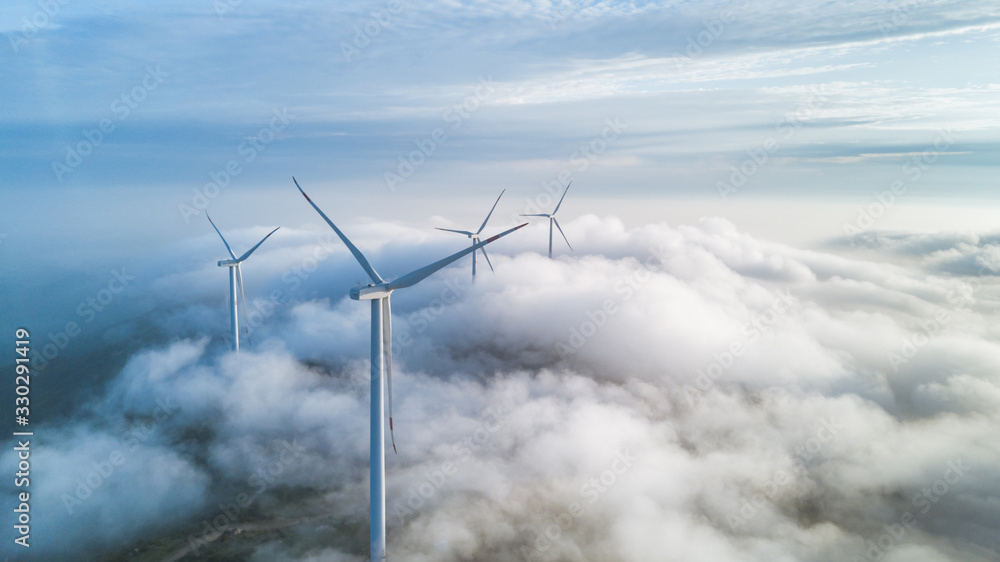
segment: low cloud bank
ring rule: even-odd
[[[538,229],[491,252],[494,267],[471,285],[464,261],[393,298],[395,350],[394,413],[399,454],[387,457],[389,551],[398,558],[418,560],[994,560],[1000,555],[997,435],[1000,392],[996,273],[953,266],[962,263],[992,264],[996,237],[894,235],[864,240],[864,258],[843,249],[808,251],[754,239],[720,218],[676,228],[661,224],[626,231],[618,220],[586,216],[563,226],[582,251],[550,260],[534,252]],[[207,313],[203,304],[171,309],[158,325],[174,337],[149,342],[70,423],[46,428],[35,456],[34,551],[49,556],[73,553],[95,556],[162,541],[210,550],[216,534],[266,523],[283,528],[283,538],[252,544],[252,559],[362,560],[367,549],[367,308],[346,299],[348,285],[331,283],[356,273],[339,248],[308,277],[323,293],[291,291],[262,320],[239,359],[221,350],[222,329],[193,339]],[[155,284],[165,295],[178,295],[205,271],[162,276]],[[284,267],[263,259],[267,289],[279,288]],[[306,256],[314,244],[303,237],[302,246],[283,255]]]

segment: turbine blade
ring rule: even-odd
[[[296,186],[310,204],[333,229],[348,248],[369,276],[373,282],[377,284],[383,282],[383,280],[374,269],[362,253],[358,249],[311,199],[305,193],[293,177]]]
[[[480,249],[482,252],[491,270],[491,271],[495,273],[495,271],[492,265],[487,253],[486,252],[485,247],[484,247]]]
[[[236,266],[236,275],[243,304],[242,308],[244,319],[244,327],[246,332],[248,344],[253,345],[250,336],[247,309],[247,302],[245,296],[244,287],[241,272],[241,268],[238,263]]]
[[[559,209],[565,197],[568,192],[568,190],[572,184],[572,179],[567,186],[566,191],[565,189],[564,193],[552,214],[554,215]]]
[[[206,216],[224,243],[229,253],[235,261],[236,257],[228,243],[223,236],[206,211]]]
[[[481,248],[492,242],[517,230],[528,224],[524,223],[499,234],[493,236],[484,241],[472,245],[467,248],[429,265],[409,273],[387,284],[387,289],[392,290],[408,287],[413,285],[464,256]]]
[[[498,197],[491,210],[482,224],[480,228],[475,234],[480,234],[484,229],[487,223],[495,209],[500,199],[505,192],[505,188]]]
[[[557,220],[553,217],[553,221],[569,247],[572,251],[574,251],[562,229]]]
[[[394,453],[398,454],[394,440],[394,435],[392,407],[392,340],[391,311],[390,298],[385,296],[382,309],[382,325],[383,353],[385,369],[387,380],[388,402],[388,414],[390,430],[390,435]]]
[[[439,230],[451,232],[458,233],[469,236],[472,236],[474,233],[468,231],[449,229],[437,227],[435,228]]]
[[[273,230],[248,251],[238,258],[238,261],[242,262],[248,258],[264,241],[280,228],[279,226]]]

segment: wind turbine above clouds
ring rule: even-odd
[[[505,231],[431,264],[408,273],[390,282],[385,281],[374,269],[360,251],[305,193],[293,176],[293,182],[309,203],[337,234],[372,280],[367,286],[351,288],[350,293],[351,300],[371,300],[371,336],[370,463],[370,517],[371,561],[385,561],[385,489],[384,478],[385,470],[383,392],[383,371],[388,382],[388,410],[391,440],[395,449],[392,420],[392,388],[391,381],[392,367],[391,320],[390,295],[395,290],[410,287],[457,260],[484,247],[488,244],[525,226],[525,223]]]
[[[523,214],[519,216],[528,217],[547,217],[550,223],[549,244],[548,254],[551,259],[553,255],[553,224],[559,230],[570,249],[572,252],[573,249],[561,228],[555,216],[559,209],[573,181],[570,181],[566,188],[555,209],[551,214]]]
[[[469,231],[457,230],[442,228],[436,228],[439,230],[457,233],[465,235],[472,240],[472,245],[476,245],[479,241],[480,234],[485,228],[490,218],[505,190],[503,190],[497,199],[486,218],[483,222],[479,230],[474,233]],[[477,252],[472,252],[472,275],[474,280],[476,274]],[[493,267],[486,252],[485,247],[482,247],[481,250],[491,270],[494,271]]]
[[[237,258],[230,246],[206,211],[206,216],[224,243],[232,259],[228,260],[220,260],[217,264],[221,267],[228,267],[230,280],[230,304],[232,339],[232,347],[233,351],[239,352],[239,344],[237,286],[243,303],[245,328],[247,332],[247,338],[249,343],[249,332],[246,311],[247,302],[245,296],[241,271],[241,264],[269,237],[281,227],[276,228],[269,233],[254,246],[241,256]]]

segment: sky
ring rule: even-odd
[[[582,196],[718,198],[718,185],[771,138],[777,145],[764,164],[733,197],[851,197],[862,204],[874,189],[887,187],[909,159],[932,148],[939,134],[949,135],[938,163],[950,173],[931,173],[912,189],[919,196],[987,197],[996,146],[996,59],[985,55],[996,45],[1000,11],[993,2],[881,2],[451,3],[366,3],[349,7],[320,2],[281,3],[227,0],[158,3],[156,8],[117,2],[79,4],[56,1],[50,16],[36,2],[10,3],[2,8],[4,117],[3,188],[11,189],[167,188],[189,193],[236,158],[242,170],[229,190],[271,190],[287,182],[290,169],[305,179],[381,198],[442,196],[485,188],[484,181],[535,188],[565,168],[578,177]],[[421,144],[432,154],[400,183],[385,179]],[[604,150],[574,154],[600,136],[609,119],[624,128]],[[104,119],[110,130],[80,162],[71,153],[80,143],[93,144]],[[438,127],[446,138],[427,144]]]
[[[292,175],[387,278],[393,278],[461,249],[468,241],[436,229],[476,229],[502,191],[488,235],[522,222],[521,213],[549,213],[571,181],[550,261],[541,220],[494,244],[473,285],[467,258],[394,297],[399,453],[387,459],[389,551],[407,560],[920,560],[998,560],[1000,360],[1000,230],[996,226],[1000,7],[987,1],[385,2],[210,0],[138,3],[38,0],[0,6],[0,330],[30,329],[33,344],[33,548],[13,546],[10,481],[4,484],[3,553],[15,559],[182,559],[196,548],[240,560],[362,560],[367,548],[367,369],[368,311],[346,296],[365,273],[294,187]],[[252,332],[238,358],[228,352],[226,252],[205,214],[209,213],[238,255],[280,226],[243,267]],[[14,473],[15,441],[3,442],[0,471]],[[12,372],[15,356],[7,345],[0,360]],[[15,389],[6,383],[0,401],[12,405]]]

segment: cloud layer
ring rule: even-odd
[[[532,252],[544,243],[542,228],[529,229],[490,252],[497,271],[469,284],[467,263],[454,266],[393,298],[395,341],[394,415],[399,454],[387,457],[389,552],[407,560],[651,560],[996,560],[998,407],[997,288],[993,277],[942,267],[941,257],[992,255],[996,235],[887,236],[846,249],[807,251],[751,238],[720,218],[678,228],[656,223],[628,231],[616,219],[585,216],[563,225],[581,253],[550,260]],[[51,557],[77,551],[93,557],[128,550],[152,560],[207,549],[248,559],[361,560],[367,548],[367,309],[343,296],[357,267],[335,246],[310,276],[324,294],[292,291],[263,318],[239,360],[224,351],[225,319],[205,325],[199,319],[222,315],[221,302],[189,308],[173,300],[211,272],[193,268],[155,281],[162,302],[148,315],[158,328],[71,419],[46,427],[37,454],[36,551]],[[272,289],[283,286],[281,272],[317,247],[309,239],[287,243],[280,257],[262,254],[256,272]],[[376,267],[399,251],[376,234],[365,244]],[[409,256],[417,264],[443,252],[432,246]],[[266,289],[251,297],[261,311]]]

